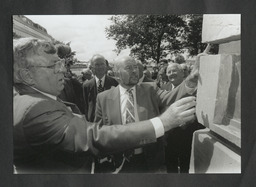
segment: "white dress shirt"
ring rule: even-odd
[[[101,84],[104,89],[105,78],[105,74],[101,79],[102,80]],[[98,79],[96,75],[95,77],[96,83],[98,89],[99,83],[99,79],[100,81],[99,77]]]
[[[129,96],[126,88],[125,88],[120,85],[119,84],[120,98],[120,104],[122,120],[122,124],[125,124],[126,120],[126,110],[125,110],[127,99],[128,101]],[[161,120],[157,117],[150,119],[150,120],[153,125],[155,131],[156,137],[157,138],[158,138],[164,135],[164,127]],[[135,118],[135,122],[141,121],[139,119],[137,108],[136,92],[136,88],[135,86],[130,89],[132,89],[132,93],[134,98],[134,106]]]

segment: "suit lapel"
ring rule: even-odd
[[[107,98],[108,109],[110,112],[110,119],[114,119],[115,121],[113,122],[120,124],[122,124],[121,112],[120,105],[120,95],[119,86],[118,86],[114,88],[113,89],[110,93]]]
[[[138,116],[140,121],[145,120],[149,119],[148,118],[148,113],[146,109],[147,109],[147,98],[146,98],[142,88],[139,87],[141,87],[140,85],[136,85],[136,98],[137,108]]]
[[[90,91],[95,97],[96,99],[97,93],[97,87],[96,80],[94,77],[91,85],[91,90]]]

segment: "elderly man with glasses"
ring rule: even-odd
[[[64,87],[64,80],[65,66],[62,60],[57,56],[55,46],[49,42],[31,38],[23,38],[14,41],[13,47],[14,71],[14,86],[17,93],[13,98],[13,125],[14,163],[17,173],[86,173],[90,172],[91,166],[90,160],[92,155],[102,155],[124,150],[143,146],[149,143],[156,142],[159,137],[163,136],[165,132],[175,127],[180,124],[194,119],[195,105],[195,98],[191,97],[176,102],[164,113],[160,116],[146,121],[133,123],[128,126],[117,125],[107,126],[103,126],[101,120],[97,123],[91,123],[85,120],[84,115],[75,114],[72,109],[72,105],[67,106],[56,98]]]

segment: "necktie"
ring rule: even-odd
[[[97,90],[98,92],[99,93],[103,91],[102,80],[100,78],[99,83],[99,85]]]
[[[126,125],[127,123],[131,123],[135,122],[135,118],[134,105],[134,98],[132,93],[132,89],[128,89],[130,90],[127,90],[129,96],[126,103]]]
[[[127,89],[128,97],[125,108],[126,114],[126,120],[125,122],[126,124],[135,122],[134,102],[134,98],[132,93],[132,89],[129,89],[128,91]],[[133,148],[132,150],[128,150],[126,151],[121,155],[117,155],[115,159],[115,162],[118,163],[116,169],[113,173],[119,173],[122,169],[125,162],[126,161],[128,161],[129,162],[132,157],[134,153],[134,152]]]

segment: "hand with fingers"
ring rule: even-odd
[[[195,63],[192,70],[191,69],[191,73],[188,76],[185,81],[186,81],[186,85],[190,88],[195,88],[197,86],[199,75],[199,67],[200,57],[203,56],[209,55],[209,51],[211,47],[211,44],[208,44],[204,51],[203,52],[203,53],[198,54],[196,57]]]
[[[160,116],[160,120],[161,120],[164,126],[165,132],[170,130],[174,128],[187,123],[188,122],[193,122],[195,119],[195,109],[196,103],[195,99],[197,99],[193,96],[191,96],[189,97],[183,98],[175,102]]]

